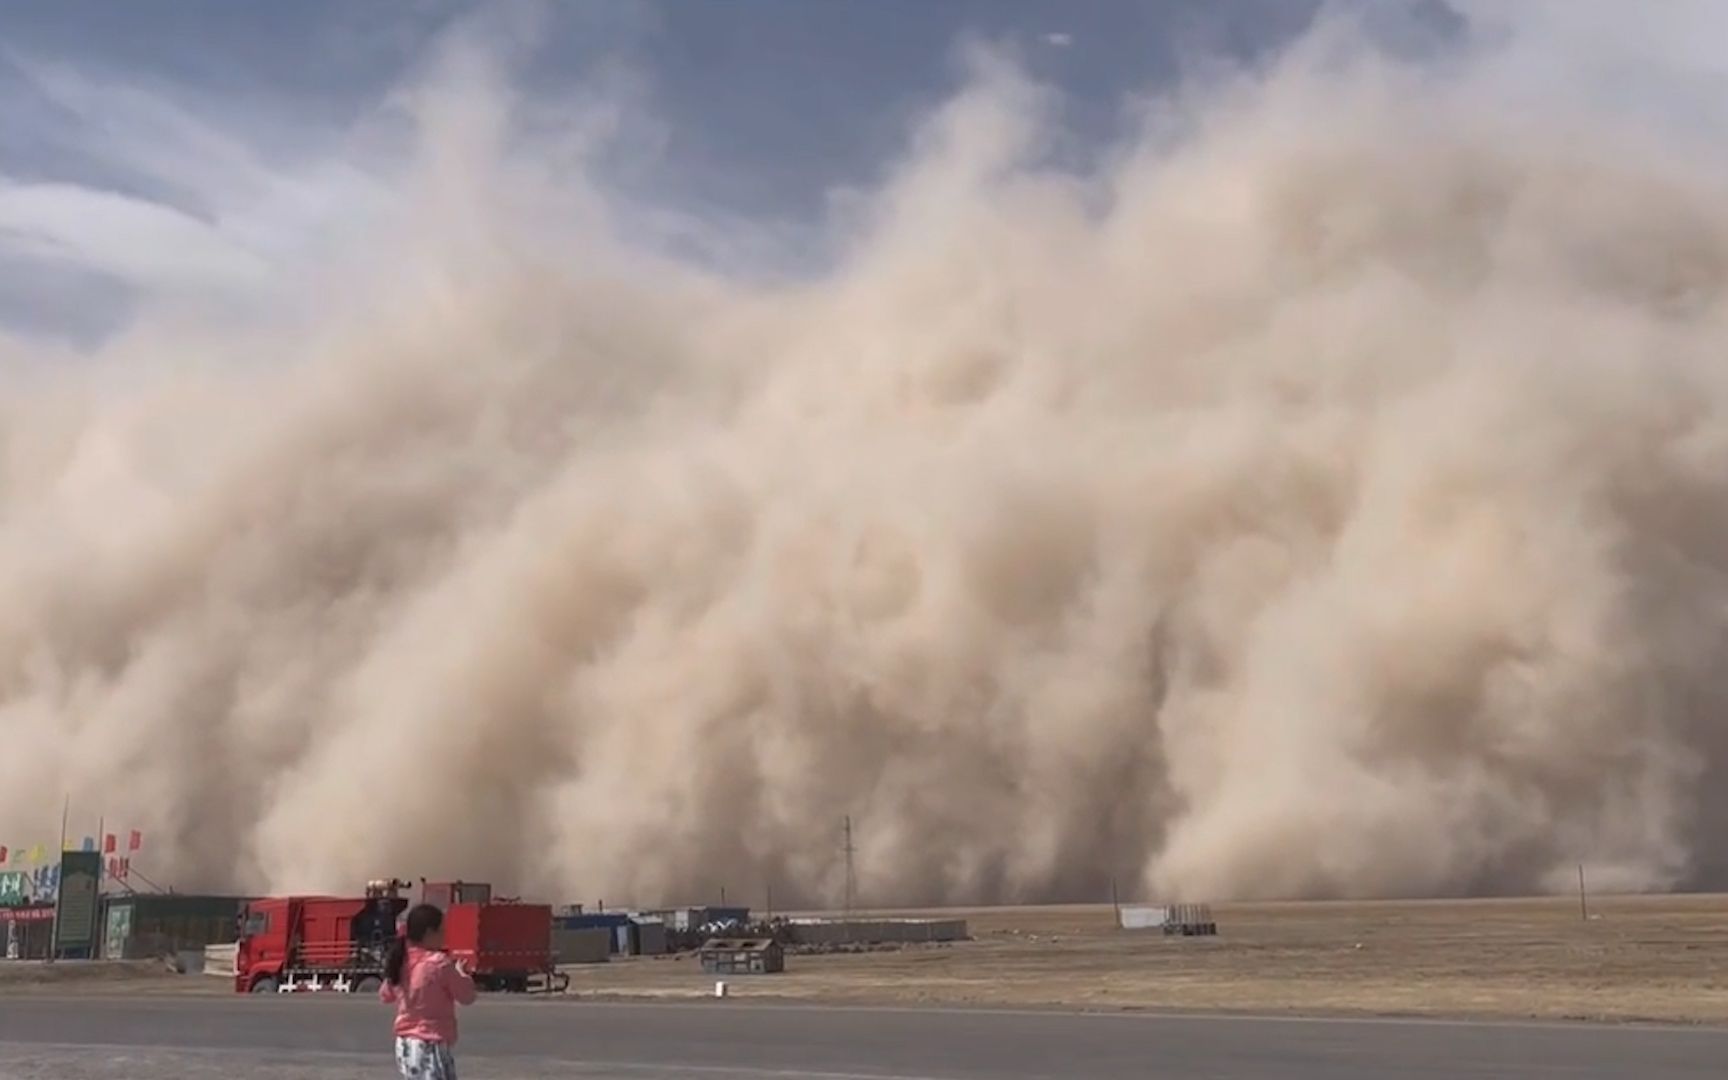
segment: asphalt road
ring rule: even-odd
[[[791,1080],[1147,1080],[1385,1080],[1389,1077],[1644,1080],[1720,1077],[1728,1060],[1728,1030],[1118,1014],[785,1007],[736,1002],[682,1005],[619,1005],[514,999],[485,1001],[464,1012],[459,1064],[466,1080],[517,1080],[557,1075],[602,1080]],[[0,997],[0,1077],[10,1080],[254,1078],[352,1080],[395,1075],[388,1054],[388,1011],[374,1001],[348,998],[70,998]]]

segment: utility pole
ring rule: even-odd
[[[55,854],[55,865],[64,867],[69,816],[70,798],[69,792],[64,795],[62,819],[61,823],[59,849]],[[46,959],[50,963],[54,962],[59,951],[59,930],[60,894],[57,882],[55,902],[55,927]]]
[[[856,850],[853,838],[852,820],[849,815],[843,818],[843,850],[845,861],[845,884],[844,911],[849,920],[854,910],[856,891],[855,856]]]

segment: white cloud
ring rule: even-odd
[[[7,54],[10,64],[26,78],[35,96],[55,114],[36,116],[45,138],[86,151],[97,150],[105,163],[152,177],[185,191],[213,190],[244,193],[269,184],[269,173],[249,147],[166,97],[136,83],[15,54]],[[209,182],[220,177],[219,188]],[[27,111],[22,122],[31,121]]]
[[[0,251],[9,269],[0,278],[0,306],[29,292],[17,275],[68,270],[118,281],[126,295],[162,295],[219,305],[277,287],[393,201],[388,164],[338,146],[342,132],[312,136],[291,118],[250,101],[242,108],[110,72],[84,69],[7,54],[8,65],[23,76],[29,91],[8,104],[9,136],[28,145],[53,146],[62,166],[43,176],[41,161],[13,158],[10,172],[0,170]],[[98,311],[89,312],[92,324],[105,322]]]
[[[1449,0],[1481,39],[1499,44],[1498,62],[1483,85],[1492,93],[1561,100],[1623,115],[1633,114],[1652,127],[1696,133],[1717,132],[1728,117],[1728,6],[1712,0],[1671,0],[1639,7],[1635,15],[1619,0],[1522,0],[1514,5],[1485,0]]]
[[[170,206],[109,192],[56,183],[24,183],[0,179],[0,247],[13,254],[71,264],[145,285],[179,288],[219,289],[259,282],[269,271],[265,261],[212,226]]]
[[[1069,47],[1074,43],[1074,39],[1071,34],[1064,32],[1053,32],[1045,35],[1043,40],[1048,44],[1055,47]]]

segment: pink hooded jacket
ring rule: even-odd
[[[380,991],[380,1001],[397,1006],[393,1035],[454,1047],[458,1039],[456,1006],[471,1004],[476,1000],[476,987],[471,977],[461,972],[448,954],[409,945],[401,986],[385,982]]]

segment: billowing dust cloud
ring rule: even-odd
[[[851,202],[832,270],[787,284],[653,253],[566,167],[539,156],[499,89],[448,69],[415,97],[420,150],[352,254],[296,286],[314,316],[238,322],[147,309],[125,334],[86,355],[47,357],[14,342],[0,406],[0,823],[52,838],[61,806],[147,831],[150,875],[188,887],[351,890],[371,876],[462,875],[549,898],[648,903],[703,898],[832,903],[842,892],[841,819],[853,818],[864,903],[1098,898],[1111,887],[1171,897],[1352,896],[1555,889],[1586,862],[1606,888],[1725,883],[1728,628],[1728,205],[1721,173],[1654,136],[1561,108],[1499,109],[1463,60],[1446,77],[1340,47],[1336,28],[1263,71],[1220,78],[1158,101],[1135,136],[1091,171],[1049,167],[1046,96],[999,58],[927,122],[881,188]]]

